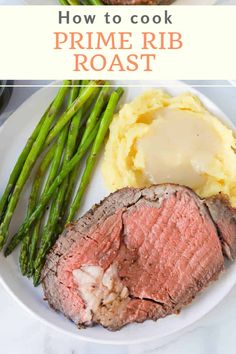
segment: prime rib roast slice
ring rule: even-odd
[[[218,232],[222,245],[223,251],[226,257],[233,261],[236,256],[236,210],[231,207],[229,202],[227,198],[223,196],[215,196],[204,200],[210,212],[211,216],[217,227]]]
[[[168,5],[172,4],[175,0],[103,0],[104,3],[112,5]]]
[[[142,189],[125,188],[112,194],[90,210],[76,222],[68,226],[58,240],[48,256],[42,275],[45,297],[50,305],[63,313],[80,327],[99,324],[111,330],[117,330],[130,322],[142,322],[148,319],[155,320],[180,311],[182,307],[191,302],[196,295],[212,281],[217,279],[224,266],[223,252],[232,260],[236,254],[236,224],[234,211],[223,197],[217,197],[206,200],[201,199],[191,190],[182,186],[168,184]]]

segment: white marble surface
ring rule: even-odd
[[[72,354],[140,354],[152,353],[167,354],[179,353],[184,354],[235,354],[235,345],[234,336],[236,325],[236,286],[231,292],[215,309],[195,324],[184,331],[173,336],[167,338],[161,342],[153,342],[148,344],[136,346],[124,346],[120,347],[89,344],[57,332],[39,321],[23,310],[19,304],[14,301],[0,283],[0,353],[3,354]],[[236,88],[230,87],[201,87],[197,88],[204,93],[217,103],[222,110],[236,123]],[[16,109],[37,88],[15,88],[12,97],[4,115],[0,116],[0,122],[8,116],[10,112]],[[206,85],[211,83],[225,85],[229,82],[199,82],[193,81],[189,84],[198,84]],[[16,82],[22,84],[25,82]]]

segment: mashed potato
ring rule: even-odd
[[[107,186],[112,191],[126,186],[143,187],[153,184],[169,182],[181,184],[191,187],[202,197],[207,197],[221,192],[228,195],[233,206],[236,207],[236,140],[232,132],[215,117],[207,111],[198,98],[188,92],[177,97],[172,97],[160,90],[153,90],[144,93],[130,103],[125,105],[114,118],[110,128],[109,138],[106,145],[102,170]]]

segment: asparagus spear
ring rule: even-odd
[[[88,119],[86,124],[86,128],[84,134],[82,138],[81,145],[85,141],[93,129],[104,107],[108,100],[109,96],[110,87],[108,82],[105,82],[105,84],[101,91],[95,104],[94,108],[91,113]]]
[[[79,110],[74,118],[75,124],[78,126],[76,126],[72,123],[71,127],[72,137],[71,142],[67,142],[71,145],[72,143],[75,149],[77,142],[80,138],[78,140],[79,134],[82,138],[83,129],[82,128],[84,124],[87,120],[86,114],[85,113],[90,110],[91,107],[100,90],[100,87],[95,87],[94,91],[85,103]],[[66,206],[68,205],[71,198],[71,193],[72,195],[74,185],[76,182],[78,176],[77,169],[76,167],[72,172],[67,178],[68,178],[68,185],[65,197],[64,205],[63,205],[61,213],[61,222],[63,223],[64,218],[66,211]],[[89,80],[83,80],[81,84],[81,94],[85,88],[89,85]],[[79,127],[81,128],[79,133]],[[72,147],[70,150],[72,151]],[[69,161],[69,157],[67,160]],[[59,228],[60,230],[60,225]]]
[[[79,5],[79,2],[76,0],[68,0],[69,5]]]
[[[68,140],[66,151],[66,160],[67,162],[73,157],[78,139],[79,133],[79,128],[81,128],[81,124],[83,116],[83,114],[86,109],[87,102],[77,113],[77,114],[73,119],[70,126],[70,130]],[[64,221],[63,220],[66,210],[66,207],[68,204],[70,200],[70,195],[69,191],[73,176],[72,177],[73,171],[66,179],[64,183],[66,183],[66,189],[64,201],[64,204],[61,209],[61,217],[60,224]],[[89,82],[88,80],[83,80],[82,82],[81,93],[83,90]],[[88,101],[91,106],[92,102],[89,102],[93,95],[92,95]],[[60,230],[60,225],[59,227]]]
[[[98,95],[101,89],[100,87],[96,87],[94,91],[88,100],[87,100],[83,106],[83,112],[85,113],[85,117],[84,117],[85,119],[88,111],[89,113],[89,111]],[[81,88],[83,90],[86,88],[83,88],[85,87]]]
[[[81,160],[96,136],[99,126],[98,122],[94,129],[83,145],[80,146],[78,150],[74,156],[66,165],[61,171],[54,181],[50,187],[47,192],[43,193],[36,208],[29,218],[28,216],[22,225],[19,230],[17,234],[14,235],[7,247],[5,251],[5,256],[8,256],[15,248],[24,238],[26,233],[29,232],[29,229],[34,222],[42,215],[49,202],[51,198],[63,181],[69,174],[73,169]]]
[[[61,204],[63,201],[63,196],[64,192],[61,185],[60,191],[59,189],[57,193],[57,195],[52,202],[49,215],[47,224],[44,228],[42,237],[41,242],[43,246],[49,237],[50,239],[50,237],[54,230],[56,224],[58,220],[58,215],[60,211]],[[61,161],[62,153],[65,145],[67,134],[68,136],[68,127],[66,126],[63,130],[58,140],[57,148],[61,153],[60,157],[60,161]],[[40,254],[41,249],[40,247],[36,260],[36,262]],[[46,187],[45,192],[47,192],[48,188],[47,189]],[[60,200],[60,203],[56,201]]]
[[[68,132],[68,127],[66,126],[63,130],[58,139],[56,143],[56,146],[49,173],[44,190],[47,191],[50,185],[51,185],[55,178],[58,173],[64,148],[64,147]],[[21,255],[20,262],[22,271],[25,271],[27,268],[28,261],[27,257],[23,257],[26,255],[22,254],[24,255]],[[34,233],[34,244],[35,246],[35,241],[38,237],[38,234],[40,229],[41,219],[39,219],[35,226]]]
[[[39,166],[31,189],[31,193],[29,199],[29,203],[27,213],[29,217],[34,210],[37,204],[41,183],[44,176],[51,161],[53,157],[55,152],[56,144],[54,144],[49,150],[43,159]],[[24,275],[27,273],[28,269],[26,260],[30,257],[30,251],[29,246],[31,242],[31,237],[30,231],[23,240],[19,259],[20,261],[20,266],[22,274]],[[33,239],[32,242],[33,244]]]
[[[83,91],[81,95],[74,101],[73,105],[66,110],[62,115],[58,121],[49,134],[49,135],[46,141],[46,144],[49,144],[57,135],[61,130],[69,121],[84,104],[93,93],[97,87],[97,86],[101,84],[101,82],[99,81],[92,81],[90,84],[91,86],[86,87]]]
[[[105,82],[105,85],[101,91],[95,104],[94,108],[90,114],[90,115],[87,121],[85,130],[83,135],[82,136],[81,143],[79,144],[83,144],[93,129],[102,111],[102,110],[107,102],[110,89],[108,82]],[[65,207],[69,204],[78,176],[78,166],[76,166],[72,172],[70,176],[70,179],[68,188],[66,193],[65,202]],[[62,215],[63,219],[64,219],[65,215]]]
[[[33,280],[34,286],[37,286],[39,282],[41,271],[44,264],[44,260],[45,256],[50,248],[52,246],[55,239],[55,233],[60,211],[60,209],[62,206],[64,198],[65,193],[65,189],[62,183],[62,185],[58,192],[58,195],[54,200],[51,207],[48,222],[44,229],[43,234],[43,239],[38,253],[36,259],[34,263],[34,269]]]
[[[39,239],[40,225],[41,224],[40,220],[38,220],[33,229],[33,233],[29,243],[29,248],[28,253],[29,251],[28,260],[26,257],[25,261],[27,265],[26,268],[28,268],[28,276],[31,276],[33,274],[34,266],[35,255]],[[73,151],[74,153],[74,148],[76,141],[74,142],[76,138],[78,130],[79,124],[78,113],[77,113],[74,118],[73,118],[69,129],[68,138],[67,149],[66,147],[65,157],[66,161],[70,160],[72,156],[69,155],[68,149]],[[79,88],[78,86],[74,86],[71,90],[68,102],[68,106],[70,106],[77,97],[79,92]],[[55,177],[55,174],[54,174],[50,176],[45,186],[44,191],[46,191]],[[79,81],[75,81],[72,85],[79,85]],[[28,238],[26,236],[22,243]],[[52,145],[55,149],[56,145],[56,144]]]
[[[69,213],[67,220],[68,223],[72,221],[74,217],[80,206],[81,200],[87,187],[89,183],[94,166],[99,152],[112,119],[114,112],[114,107],[116,107],[119,100],[123,93],[123,89],[118,88],[111,96],[106,109],[103,115],[97,136],[92,147],[91,151],[87,160],[85,169],[76,195],[70,208]]]
[[[0,221],[1,221],[4,215],[3,215],[6,208],[7,202],[21,171],[25,162],[34,143],[39,133],[47,115],[49,110],[49,107],[43,116],[40,120],[33,132],[28,140],[15,165],[11,174],[4,192],[1,198],[0,203]]]
[[[29,153],[18,179],[16,183],[13,191],[4,217],[2,222],[0,226],[0,250],[1,250],[7,238],[9,226],[15,209],[19,200],[20,195],[23,188],[27,180],[31,170],[34,165],[37,158],[42,151],[44,144],[50,128],[63,102],[68,90],[68,87],[64,86],[60,88],[60,89],[55,99],[52,104],[44,121],[42,125],[39,133]],[[71,82],[67,81],[66,80],[65,85],[67,85]]]
[[[45,244],[51,240],[52,236],[55,232],[56,227],[60,216],[60,213],[64,199],[64,197],[67,187],[68,181],[67,177],[63,182],[59,190],[57,195],[54,199],[51,206],[49,215],[47,223],[44,228],[40,247],[39,252],[36,258],[35,263],[37,266],[37,260],[41,253],[41,251]],[[75,148],[77,136],[81,118],[80,110],[74,117],[71,122],[70,127],[66,127],[68,135],[67,133],[67,142],[63,159],[62,169],[68,161],[72,158]],[[79,92],[79,87],[73,87],[70,93],[70,96],[68,102],[68,108],[72,104],[77,97]],[[73,83],[78,85],[78,82]],[[35,268],[34,264],[31,265]],[[34,277],[35,280],[35,274]]]
[[[76,143],[78,135],[80,124],[81,123],[82,113],[81,109],[80,109],[73,118],[70,125],[69,130],[68,138],[66,148],[64,161],[68,162],[72,157],[75,151]],[[79,87],[73,87],[71,91],[71,95],[69,99],[69,104],[71,105],[78,96],[80,91]],[[74,83],[75,84],[79,85],[79,81]]]
[[[67,0],[59,0],[60,4],[63,5],[70,5]]]

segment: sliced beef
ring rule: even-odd
[[[147,319],[157,320],[169,314],[178,313],[182,307],[190,303],[195,296],[213,280],[217,279],[224,266],[222,249],[216,226],[208,210],[210,210],[219,227],[220,216],[215,217],[212,206],[215,202],[211,200],[207,207],[204,200],[199,199],[194,192],[187,188],[170,184],[141,189],[126,188],[112,194],[94,207],[75,223],[68,226],[58,240],[48,256],[43,272],[43,286],[46,299],[53,308],[62,312],[79,326],[89,326],[97,323],[112,330],[116,330],[131,322],[142,322]]]
[[[217,226],[220,239],[222,243],[222,247],[225,255],[232,261],[236,256],[236,214],[235,210],[231,207],[227,197],[223,196],[214,196],[206,200],[206,203],[209,209],[211,215],[213,219]]]
[[[104,3],[114,5],[169,5],[173,3],[175,1],[173,0],[103,0]]]

